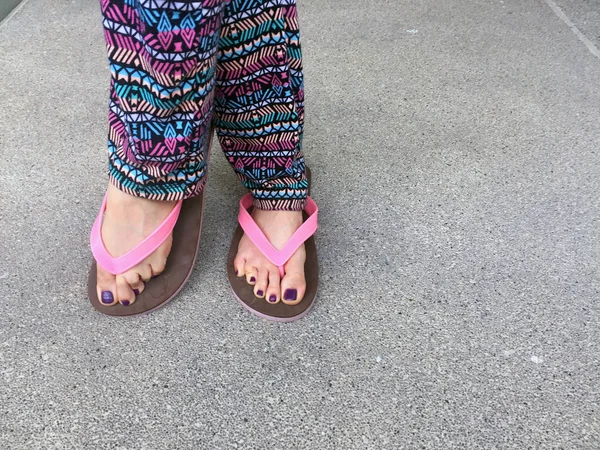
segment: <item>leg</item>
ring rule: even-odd
[[[210,127],[216,57],[223,6],[222,0],[205,0],[201,2],[156,2],[149,0],[102,0],[103,21],[111,73],[111,85],[109,119],[109,180],[107,208],[102,229],[103,240],[112,255],[117,257],[131,249],[152,232],[171,210],[175,201],[197,195],[204,187],[208,134]],[[98,267],[98,292],[103,304],[134,302],[136,292],[143,290],[145,281],[163,271],[171,246],[170,238],[157,251],[139,265],[116,277]]]
[[[302,150],[303,118],[304,110],[302,65],[295,0],[285,0],[281,2],[232,0],[225,8],[218,55],[215,109],[215,126],[225,155],[243,184],[251,191],[254,201],[254,218],[272,243],[280,249],[303,221],[301,211],[306,202],[308,187]],[[240,276],[245,276],[250,284],[255,284],[255,294],[272,302],[282,300],[293,305],[301,300],[305,289],[304,268],[305,254],[302,246],[285,267],[286,273],[281,281],[278,271],[246,237],[241,240],[235,264]]]

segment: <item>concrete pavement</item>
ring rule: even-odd
[[[120,320],[96,314],[87,302],[88,232],[103,195],[108,74],[97,1],[93,0],[29,0],[0,30],[0,307],[0,449],[451,449],[598,448],[600,441],[600,242],[600,62],[543,0],[368,0],[302,0],[300,6],[307,84],[306,154],[314,176],[314,196],[321,208],[321,227],[317,237],[323,273],[318,303],[307,319],[288,325],[268,323],[249,315],[231,298],[223,265],[242,189],[217,150],[212,159],[205,223],[198,263],[190,282],[175,302],[148,317]],[[560,7],[596,47],[593,1],[563,0]]]

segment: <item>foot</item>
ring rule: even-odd
[[[123,255],[135,247],[158,227],[172,210],[177,202],[167,202],[155,201],[134,197],[119,190],[110,183],[107,192],[107,203],[101,231],[103,242],[110,255],[116,258]],[[136,296],[143,292],[146,282],[163,271],[172,245],[172,234],[155,251],[139,264],[124,273],[115,276],[98,266],[97,271],[97,291],[100,302],[107,307],[118,303],[127,306],[135,302]]]
[[[306,254],[304,244],[297,250],[285,265],[285,275],[281,279],[278,267],[271,263],[245,234],[240,241],[237,255],[234,261],[234,268],[239,277],[245,277],[247,282],[254,287],[253,289],[256,296],[274,304],[280,301],[290,305],[298,304],[302,299],[306,290],[306,285],[304,269]],[[260,210],[255,208],[252,215],[256,223],[276,249],[280,250],[303,222],[302,211],[270,211]]]

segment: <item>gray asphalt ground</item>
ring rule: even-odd
[[[345,0],[301,0],[300,5],[307,83],[306,155],[313,170],[315,198],[322,210],[318,240],[322,269],[319,302],[306,320],[286,325],[265,322],[242,310],[230,294],[224,268],[229,241],[235,225],[237,200],[243,192],[219,151],[213,154],[203,238],[197,266],[185,290],[170,306],[141,319],[111,319],[92,310],[85,295],[89,261],[88,234],[105,189],[105,149],[108,73],[97,0],[29,0],[0,30],[0,449],[455,449],[600,449],[600,62],[543,0]],[[598,1],[564,0],[559,5],[590,41],[600,46]]]

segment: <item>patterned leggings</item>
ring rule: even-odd
[[[302,150],[303,118],[304,108],[302,62],[295,0],[101,0],[111,76],[109,119],[109,178],[118,188],[135,196],[158,200],[176,200],[189,198],[202,192],[206,177],[209,134],[214,127],[226,157],[242,182],[252,193],[255,206],[260,209],[299,210],[305,205],[308,187]]]

